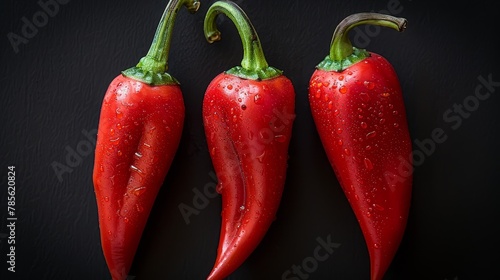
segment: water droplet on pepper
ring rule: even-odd
[[[263,101],[261,96],[260,94],[256,94],[254,97],[254,103],[258,105],[261,104],[262,104]]]
[[[315,94],[315,98],[320,98],[321,96],[321,91],[322,90],[318,89]]]
[[[216,192],[220,194],[222,193],[223,187],[222,183],[221,182],[217,184],[216,188]]]
[[[365,81],[364,84],[366,88],[371,90],[372,89],[376,86],[372,83],[373,82]]]
[[[144,209],[140,204],[136,204],[136,209],[138,213],[139,211],[139,213],[144,211]]]
[[[144,187],[138,187],[134,189],[133,188],[132,192],[135,196],[139,196],[143,194],[146,190],[146,188]]]
[[[384,211],[386,209],[384,207],[378,204],[373,204],[373,206],[376,210],[380,211]]]
[[[275,135],[275,140],[278,142],[282,143],[286,141],[286,136],[284,135]]]
[[[374,138],[376,136],[376,132],[374,131],[372,131],[368,133],[367,132],[366,137],[367,139]]]
[[[136,172],[142,175],[143,171],[142,173],[142,170],[141,170],[137,167],[133,165],[131,165],[130,168],[131,170]]]
[[[361,99],[365,102],[366,102],[370,101],[370,97],[367,93],[363,92],[361,92],[360,95]]]
[[[366,158],[364,158],[364,164],[366,168],[366,169],[371,170],[373,169],[373,164],[370,159]]]
[[[115,110],[117,118],[119,119],[123,117],[122,112],[118,109],[120,108],[116,108],[116,110]]]
[[[266,151],[265,153],[265,149],[262,154],[259,156],[257,158],[260,163],[263,163],[263,161]]]

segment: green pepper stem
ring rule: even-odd
[[[190,12],[193,13],[197,11],[200,5],[199,0],[170,0],[167,5],[161,18],[153,39],[151,46],[146,56],[142,57],[136,67],[134,67],[121,72],[125,75],[152,85],[171,84],[179,83],[167,73],[168,67],[168,57],[170,49],[171,39],[175,21],[178,11],[184,4]]]
[[[329,56],[331,60],[341,61],[353,53],[353,46],[349,39],[348,32],[353,28],[359,25],[368,24],[382,26],[392,28],[401,32],[406,28],[407,23],[406,19],[378,13],[357,13],[349,16],[339,23],[334,32],[331,44]]]
[[[207,12],[204,23],[204,31],[207,42],[212,43],[221,39],[221,34],[216,25],[216,17],[222,13],[232,20],[236,27],[241,38],[243,47],[243,58],[241,62],[241,67],[236,67],[226,72],[245,78],[252,79],[268,79],[280,75],[281,71],[269,66],[265,58],[259,38],[255,29],[250,20],[243,10],[238,5],[231,1],[218,1],[211,5]]]

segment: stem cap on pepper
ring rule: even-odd
[[[170,49],[171,37],[176,16],[178,11],[182,5],[186,6],[189,12],[194,13],[199,9],[200,3],[198,0],[170,0],[163,14],[153,39],[152,44],[146,56],[140,59],[139,63],[134,67],[122,71],[123,75],[145,83],[151,85],[159,85],[180,84],[177,80],[167,72],[168,68],[168,54]]]
[[[256,31],[245,12],[236,4],[230,1],[218,1],[211,6],[207,12],[204,23],[204,31],[207,42],[212,43],[221,39],[221,33],[217,28],[215,20],[217,16],[222,13],[231,19],[235,25],[241,38],[243,46],[243,58],[241,62],[241,66],[236,66],[225,72],[244,79],[261,80],[271,79],[281,75],[282,71],[273,67],[269,66],[265,58],[259,38]]]
[[[351,65],[363,60],[370,55],[368,51],[354,47],[349,39],[348,34],[351,29],[359,25],[368,24],[389,27],[401,32],[405,30],[407,25],[407,20],[404,18],[400,18],[388,15],[376,13],[357,13],[349,16],[339,23],[334,32],[330,48],[330,53],[324,60],[317,65],[317,68],[327,71],[335,71],[339,72],[346,69]]]

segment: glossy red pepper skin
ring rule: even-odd
[[[380,280],[390,265],[404,234],[411,200],[412,177],[402,162],[411,166],[411,157],[412,147],[407,123],[405,107],[400,84],[395,70],[386,59],[376,53],[367,53],[367,57],[339,71],[332,71],[319,68],[311,76],[309,88],[309,100],[314,122],[329,160],[343,190],[355,214],[365,238],[370,257],[371,280]]]
[[[214,78],[207,88],[203,102],[203,118],[208,147],[218,180],[218,190],[222,195],[222,217],[220,239],[214,266],[207,279],[212,280],[223,279],[228,276],[242,264],[259,244],[274,221],[285,185],[289,145],[295,113],[295,92],[291,81],[279,70],[268,65],[263,53],[257,33],[246,15],[240,7],[231,1],[217,1],[209,8],[204,22],[205,35],[208,41],[212,42],[220,39],[220,34],[215,25],[217,15],[222,13],[229,17],[235,24],[242,40],[244,52],[241,66],[236,66]]]
[[[113,280],[122,280],[126,279],[143,232],[156,197],[175,156],[182,134],[185,110],[181,89],[176,79],[166,72],[171,35],[177,12],[184,4],[191,13],[198,11],[199,4],[198,0],[170,0],[166,8],[157,29],[149,52],[137,65],[124,71],[113,80],[106,91],[101,109],[95,153],[93,180],[98,212],[101,243],[105,259]]]
[[[125,279],[130,268],[144,228],[158,192],[173,160],[181,137],[184,118],[184,103],[179,85],[151,86],[139,81],[120,75],[112,81],[104,98],[99,124],[96,148],[94,173],[93,177],[98,208],[101,241],[104,254],[113,279]]]
[[[289,143],[291,135],[294,116],[294,91],[291,81],[284,76],[262,81],[247,80],[228,74],[220,74],[209,84],[203,103],[203,117],[209,150],[218,179],[218,190],[222,195],[222,224],[216,264],[209,279],[222,279],[238,268],[260,243],[274,219],[280,203],[286,176]]]

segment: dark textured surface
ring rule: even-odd
[[[103,95],[110,81],[122,70],[134,65],[147,51],[166,1],[70,1],[49,18],[16,54],[6,34],[11,32],[21,35],[24,17],[31,21],[40,8],[36,1],[9,1],[1,1],[0,79],[1,83],[0,175],[0,279],[109,279],[99,241],[96,206],[91,179],[93,154],[83,155],[70,172],[57,176],[52,167],[54,161],[66,165],[68,150],[92,146],[85,132],[96,128]],[[474,96],[479,76],[499,82],[497,12],[483,1],[440,6],[408,0],[400,0],[401,16],[408,18],[408,29],[403,34],[383,28],[364,47],[385,57],[394,65],[402,84],[412,139],[429,139],[436,128],[443,130],[448,137],[415,168],[412,206],[406,234],[386,279],[499,279],[498,261],[500,208],[498,171],[500,154],[499,144],[499,86],[458,124],[456,119],[445,119],[442,114]],[[290,148],[289,170],[282,203],[275,222],[257,250],[229,279],[281,279],[283,273],[312,255],[319,237],[342,244],[309,275],[307,279],[369,279],[369,264],[366,246],[354,216],[329,165],[314,127],[307,100],[307,84],[316,64],[326,56],[335,26],[346,16],[354,12],[379,11],[396,1],[241,1],[236,1],[247,12],[259,34],[268,62],[283,71],[293,82],[296,90],[297,116]],[[207,205],[186,222],[177,207],[182,203],[193,207],[194,189],[201,190],[214,185],[213,170],[205,143],[201,115],[203,92],[213,77],[241,61],[241,44],[233,25],[228,19],[219,19],[223,40],[213,45],[207,44],[202,34],[203,18],[212,1],[203,1],[197,14],[191,15],[184,9],[180,11],[174,31],[168,71],[181,82],[186,104],[186,119],[182,143],[154,207],[133,266],[130,279],[205,279],[215,260],[220,222],[220,197],[210,198]],[[16,165],[16,273],[7,272],[7,165]]]

